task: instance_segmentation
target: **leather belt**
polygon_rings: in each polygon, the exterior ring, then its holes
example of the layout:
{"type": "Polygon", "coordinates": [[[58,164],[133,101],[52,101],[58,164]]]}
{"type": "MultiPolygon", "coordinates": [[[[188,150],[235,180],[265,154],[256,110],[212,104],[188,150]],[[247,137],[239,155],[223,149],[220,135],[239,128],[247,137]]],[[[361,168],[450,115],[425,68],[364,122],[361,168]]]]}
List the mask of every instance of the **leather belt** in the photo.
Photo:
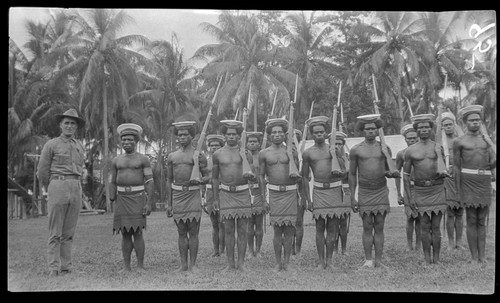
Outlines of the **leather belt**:
{"type": "Polygon", "coordinates": [[[221,189],[225,191],[232,192],[237,192],[245,190],[248,190],[249,186],[248,184],[239,185],[239,186],[234,185],[230,185],[220,184],[221,189]]]}
{"type": "Polygon", "coordinates": [[[139,185],[141,186],[117,186],[117,191],[120,192],[126,192],[141,191],[145,189],[144,185],[139,185]]]}
{"type": "Polygon", "coordinates": [[[51,175],[50,178],[50,180],[79,180],[80,178],[80,176],[76,175],[51,175]]]}
{"type": "Polygon", "coordinates": [[[321,182],[314,181],[313,184],[315,188],[322,189],[327,189],[342,186],[342,181],[338,181],[330,183],[326,182],[323,183],[321,182]]]}
{"type": "Polygon", "coordinates": [[[271,190],[284,192],[285,191],[295,190],[297,189],[297,185],[296,184],[290,185],[280,185],[268,184],[268,189],[271,190]]]}
{"type": "Polygon", "coordinates": [[[418,187],[427,187],[435,185],[439,185],[444,183],[444,179],[442,177],[441,179],[423,180],[414,180],[414,185],[418,187]]]}
{"type": "Polygon", "coordinates": [[[186,191],[199,190],[200,188],[201,187],[197,185],[193,186],[183,185],[179,185],[171,184],[171,188],[175,190],[182,191],[186,191]]]}
{"type": "Polygon", "coordinates": [[[480,169],[472,169],[462,168],[461,171],[462,173],[478,175],[492,175],[491,171],[490,170],[480,169]]]}

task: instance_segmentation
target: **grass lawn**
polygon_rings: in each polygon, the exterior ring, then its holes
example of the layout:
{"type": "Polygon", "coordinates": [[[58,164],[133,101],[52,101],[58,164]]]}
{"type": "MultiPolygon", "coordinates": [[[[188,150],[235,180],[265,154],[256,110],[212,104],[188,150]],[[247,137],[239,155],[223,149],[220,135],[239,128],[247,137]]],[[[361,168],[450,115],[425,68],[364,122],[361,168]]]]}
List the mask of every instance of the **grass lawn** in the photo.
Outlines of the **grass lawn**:
{"type": "MultiPolygon", "coordinates": [[[[488,265],[481,267],[476,263],[469,263],[471,253],[467,250],[448,250],[448,240],[441,223],[442,240],[441,263],[436,265],[425,265],[422,251],[408,251],[406,247],[405,216],[403,207],[392,207],[385,224],[385,239],[383,261],[388,268],[358,270],[364,261],[361,239],[361,220],[358,214],[352,215],[348,240],[348,256],[337,256],[334,260],[334,270],[315,270],[317,255],[315,241],[315,225],[310,212],[306,212],[302,252],[301,256],[292,256],[291,265],[295,267],[296,271],[274,273],[271,269],[276,264],[272,244],[272,229],[269,225],[263,241],[261,258],[246,259],[246,272],[220,272],[226,265],[226,255],[216,258],[212,258],[211,227],[209,216],[203,214],[200,231],[200,245],[197,262],[200,270],[196,273],[173,273],[180,263],[177,242],[177,230],[172,218],[167,218],[165,212],[154,212],[148,218],[148,226],[144,234],[146,243],[145,274],[135,271],[135,253],[132,258],[132,273],[124,274],[118,272],[122,268],[121,235],[112,235],[112,214],[92,215],[80,215],[73,246],[73,272],[69,275],[49,278],[48,273],[46,255],[48,221],[47,217],[8,221],[8,243],[7,276],[8,290],[14,292],[29,291],[166,290],[279,290],[361,292],[405,292],[491,294],[495,292],[495,251],[496,203],[493,202],[490,212],[486,249],[488,265]]],[[[467,245],[464,225],[464,244],[467,245]]]]}

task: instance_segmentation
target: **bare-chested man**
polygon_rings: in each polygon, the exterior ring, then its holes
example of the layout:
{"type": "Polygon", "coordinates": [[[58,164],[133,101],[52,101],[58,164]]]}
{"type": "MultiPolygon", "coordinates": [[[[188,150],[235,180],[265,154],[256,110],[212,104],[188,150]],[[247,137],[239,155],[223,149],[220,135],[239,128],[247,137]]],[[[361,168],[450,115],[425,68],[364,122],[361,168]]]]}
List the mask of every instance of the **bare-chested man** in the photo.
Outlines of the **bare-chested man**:
{"type": "Polygon", "coordinates": [[[362,241],[366,260],[362,267],[379,267],[384,265],[381,263],[382,257],[384,241],[384,231],[385,217],[389,213],[390,209],[386,176],[391,178],[392,176],[387,167],[386,160],[381,148],[381,143],[375,140],[379,129],[384,126],[378,114],[366,115],[357,117],[358,121],[358,130],[363,132],[365,139],[364,141],[354,146],[350,151],[349,185],[351,193],[351,206],[354,213],[359,212],[363,222],[363,226],[362,241]],[[372,248],[375,247],[375,264],[372,259],[372,248]],[[355,199],[355,194],[359,183],[358,198],[359,202],[355,199]]]}
{"type": "Polygon", "coordinates": [[[335,140],[336,147],[340,152],[342,156],[346,169],[346,176],[342,178],[343,206],[346,202],[346,208],[343,215],[340,216],[339,221],[338,235],[335,238],[334,242],[333,255],[335,256],[338,252],[338,245],[340,239],[341,247],[341,255],[348,255],[346,250],[347,248],[347,237],[349,230],[351,211],[350,203],[351,199],[351,194],[348,182],[349,154],[345,150],[345,141],[348,135],[343,132],[337,130],[336,135],[336,142],[335,140]]]}
{"type": "Polygon", "coordinates": [[[412,117],[413,127],[417,132],[419,138],[418,142],[408,147],[404,154],[403,175],[405,195],[411,198],[410,185],[410,175],[413,169],[414,187],[413,199],[410,202],[419,215],[421,227],[422,248],[423,248],[425,262],[428,264],[438,263],[440,254],[441,240],[440,224],[442,216],[446,211],[447,206],[444,195],[444,177],[449,176],[446,171],[438,171],[438,161],[442,161],[436,152],[436,142],[432,141],[430,137],[434,123],[434,114],[420,114],[412,117]]]}
{"type": "MultiPolygon", "coordinates": [[[[319,260],[317,269],[332,268],[332,258],[334,247],[334,243],[339,234],[340,220],[342,217],[346,218],[350,208],[349,203],[343,201],[342,180],[346,175],[332,176],[332,157],[330,151],[330,146],[326,143],[327,125],[329,118],[325,116],[318,116],[310,118],[306,121],[316,144],[305,150],[303,155],[302,178],[307,200],[308,208],[311,211],[316,222],[316,244],[319,260]],[[314,176],[314,186],[312,200],[309,191],[309,172],[311,168],[314,176]],[[326,249],[326,259],[325,256],[325,247],[326,249]]],[[[336,155],[340,163],[343,160],[339,150],[336,155]]]]}
{"type": "MultiPolygon", "coordinates": [[[[298,186],[299,196],[297,210],[297,218],[295,228],[295,232],[293,237],[292,246],[292,255],[300,256],[303,237],[304,231],[304,216],[306,208],[306,194],[303,186],[303,182],[300,182],[296,185],[298,186]]],[[[299,146],[299,142],[301,142],[302,138],[302,131],[295,129],[295,135],[296,142],[294,142],[294,147],[299,146]]],[[[299,167],[303,161],[299,156],[299,167]]]]}
{"type": "Polygon", "coordinates": [[[463,219],[464,209],[460,202],[460,200],[453,175],[453,142],[458,136],[455,130],[456,126],[456,120],[454,115],[450,112],[444,112],[441,116],[441,120],[442,128],[446,134],[446,138],[447,142],[449,157],[449,163],[448,172],[453,176],[449,178],[445,178],[444,182],[445,192],[445,198],[448,205],[446,213],[446,226],[449,243],[448,248],[451,249],[463,249],[462,243],[463,225],[463,219]]]}
{"type": "MultiPolygon", "coordinates": [[[[225,137],[226,143],[224,147],[216,151],[213,156],[212,183],[214,194],[216,207],[219,211],[224,224],[225,232],[225,242],[228,265],[224,270],[237,269],[244,272],[244,261],[247,243],[248,221],[252,214],[251,201],[251,195],[249,189],[248,181],[255,181],[255,176],[252,171],[246,172],[243,171],[243,160],[240,154],[240,148],[239,143],[243,129],[242,122],[235,120],[222,120],[221,132],[225,137]],[[235,263],[235,252],[234,254],[235,243],[237,243],[237,263],[235,263]],[[220,191],[216,186],[220,183],[220,191]]],[[[252,156],[247,152],[245,154],[248,162],[252,166],[252,156]]]]}
{"type": "MultiPolygon", "coordinates": [[[[290,270],[289,264],[292,247],[292,239],[295,232],[295,227],[297,215],[297,201],[298,197],[297,184],[300,180],[300,175],[294,176],[290,176],[289,165],[290,161],[294,161],[298,167],[298,160],[296,150],[293,154],[294,159],[289,159],[284,142],[287,131],[294,131],[288,129],[288,123],[286,119],[280,118],[266,120],[266,132],[271,138],[272,145],[259,153],[259,184],[266,209],[270,210],[270,223],[274,228],[273,243],[276,261],[275,271],[286,270],[290,270]],[[269,190],[269,204],[267,201],[265,183],[266,175],[270,183],[267,186],[269,190]]],[[[289,142],[286,144],[293,144],[289,142]]]]}
{"type": "MultiPolygon", "coordinates": [[[[405,195],[406,191],[401,192],[401,186],[402,178],[395,178],[395,181],[398,198],[398,205],[404,205],[405,214],[407,218],[406,223],[406,228],[407,246],[409,250],[419,250],[421,245],[421,238],[420,221],[417,211],[410,206],[409,199],[413,199],[413,196],[408,197],[405,195]],[[415,233],[415,246],[413,246],[413,233],[415,233]]],[[[418,141],[418,136],[412,124],[407,124],[401,128],[400,132],[409,147],[418,141]]],[[[396,168],[399,172],[403,168],[405,148],[397,153],[396,158],[396,168]]],[[[410,193],[413,194],[414,188],[413,179],[410,177],[410,193]]]]}
{"type": "Polygon", "coordinates": [[[144,270],[145,243],[143,238],[142,229],[146,229],[146,216],[150,215],[151,211],[151,199],[153,195],[153,177],[149,159],[143,154],[136,152],[136,146],[142,132],[142,128],[138,125],[130,123],[126,123],[118,126],[117,130],[120,136],[122,148],[125,150],[125,153],[116,157],[112,160],[111,167],[110,200],[116,202],[113,221],[113,232],[122,233],[122,252],[125,271],[131,271],[131,251],[135,249],[137,260],[137,269],[144,270]]]}
{"type": "Polygon", "coordinates": [[[195,121],[184,121],[173,123],[174,133],[181,147],[167,156],[167,217],[173,217],[178,230],[178,244],[181,262],[181,265],[177,271],[197,271],[196,262],[199,244],[199,230],[202,211],[200,184],[206,184],[209,179],[207,165],[207,160],[200,152],[199,159],[199,168],[201,176],[200,181],[190,181],[191,175],[194,165],[193,157],[195,149],[191,143],[195,135],[195,121]]]}
{"type": "Polygon", "coordinates": [[[496,155],[491,149],[484,137],[488,135],[480,132],[483,107],[479,105],[472,105],[462,108],[459,112],[459,116],[461,116],[467,128],[466,134],[454,140],[453,144],[454,164],[454,173],[457,189],[459,189],[459,196],[466,211],[466,234],[469,247],[473,261],[486,264],[485,250],[486,240],[486,217],[488,216],[492,190],[491,182],[496,181],[496,155]]]}
{"type": "MultiPolygon", "coordinates": [[[[248,240],[248,246],[249,252],[252,257],[262,257],[260,252],[262,244],[264,232],[263,231],[263,221],[265,214],[265,208],[258,182],[249,182],[252,199],[252,215],[249,221],[248,240]]],[[[246,148],[251,153],[253,160],[252,170],[257,177],[259,170],[258,161],[258,157],[260,149],[260,144],[263,134],[260,132],[247,132],[247,139],[246,148]]]]}
{"type": "Polygon", "coordinates": [[[218,257],[222,253],[224,253],[225,247],[225,238],[224,225],[220,217],[219,211],[215,209],[214,202],[214,198],[213,194],[211,181],[212,175],[212,169],[213,165],[212,160],[213,153],[224,146],[225,140],[224,136],[215,134],[213,135],[207,135],[207,143],[209,151],[207,157],[207,164],[210,181],[205,186],[204,198],[205,198],[206,203],[203,208],[210,217],[212,225],[212,239],[214,250],[213,257],[218,257]]]}

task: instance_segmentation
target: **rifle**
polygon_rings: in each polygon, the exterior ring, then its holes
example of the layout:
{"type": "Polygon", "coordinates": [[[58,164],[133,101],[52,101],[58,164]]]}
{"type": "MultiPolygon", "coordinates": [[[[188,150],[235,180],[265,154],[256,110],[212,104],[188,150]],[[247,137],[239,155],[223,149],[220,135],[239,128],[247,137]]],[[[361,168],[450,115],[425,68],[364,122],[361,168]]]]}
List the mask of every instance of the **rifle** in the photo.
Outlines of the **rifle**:
{"type": "MultiPolygon", "coordinates": [[[[388,167],[389,171],[391,175],[398,174],[397,169],[396,171],[395,165],[392,161],[392,159],[388,151],[388,149],[385,140],[384,134],[383,127],[381,127],[377,130],[379,130],[379,135],[381,144],[382,152],[384,155],[386,159],[386,163],[388,167]]],[[[380,114],[379,109],[377,104],[379,103],[376,86],[374,75],[372,73],[372,77],[374,89],[375,98],[374,103],[375,114],[380,114]]]]}
{"type": "MultiPolygon", "coordinates": [[[[303,158],[300,156],[303,154],[305,147],[306,139],[307,137],[308,127],[307,123],[305,123],[302,135],[302,139],[300,143],[299,154],[299,159],[303,158]]],[[[311,104],[309,116],[309,119],[311,119],[314,105],[315,101],[314,100],[311,104]]]]}
{"type": "MultiPolygon", "coordinates": [[[[437,154],[438,159],[437,160],[437,165],[438,173],[446,172],[449,164],[449,155],[448,148],[443,145],[446,139],[445,134],[443,129],[442,131],[441,118],[442,112],[443,110],[442,101],[438,101],[438,110],[436,123],[437,127],[436,134],[435,150],[437,154]],[[448,153],[448,160],[446,164],[442,157],[442,152],[441,147],[443,146],[443,150],[446,158],[446,153],[448,153]]],[[[446,89],[447,83],[447,74],[445,74],[445,78],[444,89],[446,89]]],[[[444,100],[444,94],[443,97],[444,100]]]]}
{"type": "MultiPolygon", "coordinates": [[[[343,126],[342,126],[344,123],[343,106],[341,102],[340,104],[341,116],[341,123],[339,125],[339,131],[343,132],[343,126]]],[[[347,144],[344,144],[345,150],[348,154],[350,151],[348,147],[347,144]]],[[[348,168],[348,165],[347,166],[348,168]]]]}
{"type": "Polygon", "coordinates": [[[193,157],[194,165],[191,174],[190,178],[190,182],[195,181],[200,182],[201,180],[200,172],[199,167],[199,156],[205,142],[206,133],[210,119],[212,115],[212,107],[216,99],[221,82],[223,77],[221,77],[210,105],[209,111],[207,116],[201,133],[199,138],[197,142],[197,146],[194,152],[193,157]]]}
{"type": "Polygon", "coordinates": [[[338,98],[337,103],[334,103],[332,119],[332,128],[330,138],[330,153],[332,157],[331,170],[332,175],[336,175],[341,174],[345,172],[340,166],[340,164],[337,158],[335,142],[336,141],[337,107],[338,107],[340,103],[340,99],[342,83],[340,80],[338,98]]]}
{"type": "Polygon", "coordinates": [[[408,98],[405,98],[405,99],[407,103],[408,108],[410,113],[410,117],[413,117],[413,112],[408,98]]]}
{"type": "Polygon", "coordinates": [[[250,84],[248,96],[247,100],[247,104],[243,109],[243,130],[241,136],[241,140],[240,155],[242,159],[243,169],[243,176],[247,176],[247,178],[251,179],[255,178],[255,175],[252,170],[246,156],[246,147],[245,149],[246,141],[247,137],[246,128],[248,113],[247,108],[251,93],[251,84],[250,84]]]}
{"type": "MultiPolygon", "coordinates": [[[[274,114],[275,107],[278,90],[277,89],[274,98],[272,109],[270,115],[269,113],[267,117],[269,121],[270,118],[271,119],[274,114]]],[[[265,149],[266,148],[267,140],[268,135],[267,134],[265,130],[265,128],[263,134],[263,139],[261,149],[265,149]]]]}
{"type": "Polygon", "coordinates": [[[297,99],[298,77],[298,73],[296,76],[294,102],[290,102],[289,118],[288,125],[288,133],[287,150],[287,154],[289,158],[289,178],[296,179],[300,177],[300,175],[293,156],[293,148],[292,146],[294,141],[295,133],[293,124],[294,108],[294,104],[297,99]]]}

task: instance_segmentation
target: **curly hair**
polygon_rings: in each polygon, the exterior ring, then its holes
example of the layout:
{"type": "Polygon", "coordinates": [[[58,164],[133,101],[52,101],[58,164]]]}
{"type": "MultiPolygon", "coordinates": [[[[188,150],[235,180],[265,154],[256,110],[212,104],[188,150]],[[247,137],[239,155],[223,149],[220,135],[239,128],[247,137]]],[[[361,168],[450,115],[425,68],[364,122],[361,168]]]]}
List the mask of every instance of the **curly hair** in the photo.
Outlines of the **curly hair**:
{"type": "Polygon", "coordinates": [[[310,135],[312,136],[313,134],[313,127],[316,126],[320,125],[324,127],[326,133],[329,133],[330,131],[328,123],[316,123],[312,125],[308,128],[308,130],[310,135]]]}
{"type": "MultiPolygon", "coordinates": [[[[194,138],[195,136],[195,127],[194,126],[187,128],[187,129],[190,135],[194,138]]],[[[174,132],[173,130],[175,136],[178,136],[178,131],[180,130],[178,128],[174,128],[174,132]]]]}
{"type": "Polygon", "coordinates": [[[283,132],[286,133],[287,133],[288,129],[288,125],[280,124],[278,125],[270,125],[266,126],[266,132],[269,136],[271,133],[272,127],[277,126],[283,127],[282,128],[283,132]]]}
{"type": "Polygon", "coordinates": [[[364,129],[365,124],[374,123],[375,123],[376,126],[378,130],[380,128],[384,125],[382,120],[380,119],[378,119],[372,122],[359,121],[356,123],[356,127],[359,131],[363,131],[364,129]]]}
{"type": "Polygon", "coordinates": [[[418,125],[418,124],[423,123],[428,123],[430,124],[430,128],[433,128],[434,126],[434,122],[429,120],[430,121],[422,121],[416,122],[412,124],[414,130],[417,131],[418,125]]]}
{"type": "Polygon", "coordinates": [[[227,127],[226,125],[222,125],[220,129],[221,129],[221,133],[224,135],[226,135],[227,130],[230,129],[234,129],[236,130],[238,135],[242,135],[241,134],[243,130],[243,127],[241,126],[233,126],[227,127]]]}

